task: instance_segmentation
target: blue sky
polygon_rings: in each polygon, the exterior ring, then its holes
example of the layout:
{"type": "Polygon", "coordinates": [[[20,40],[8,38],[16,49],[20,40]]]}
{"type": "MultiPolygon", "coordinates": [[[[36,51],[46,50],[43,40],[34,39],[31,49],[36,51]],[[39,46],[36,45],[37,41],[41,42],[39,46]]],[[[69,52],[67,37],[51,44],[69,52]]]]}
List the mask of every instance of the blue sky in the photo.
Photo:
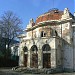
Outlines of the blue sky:
{"type": "Polygon", "coordinates": [[[9,10],[12,11],[19,16],[20,19],[22,20],[23,24],[22,23],[23,28],[26,28],[26,26],[31,18],[35,19],[34,20],[40,15],[46,12],[50,9],[54,7],[55,8],[57,8],[61,10],[64,10],[65,7],[69,8],[70,12],[73,14],[75,10],[74,11],[75,4],[74,6],[75,0],[4,0],[0,0],[0,18],[1,16],[4,12],[9,10]],[[53,6],[53,1],[54,1],[54,5],[53,6]]]}

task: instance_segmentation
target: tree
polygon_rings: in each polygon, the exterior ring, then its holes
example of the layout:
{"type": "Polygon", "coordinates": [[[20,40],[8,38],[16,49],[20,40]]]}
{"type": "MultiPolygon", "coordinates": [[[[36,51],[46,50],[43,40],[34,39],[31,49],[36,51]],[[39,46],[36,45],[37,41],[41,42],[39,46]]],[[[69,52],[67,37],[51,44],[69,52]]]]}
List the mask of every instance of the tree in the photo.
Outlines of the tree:
{"type": "Polygon", "coordinates": [[[11,42],[20,34],[22,33],[22,29],[21,25],[22,23],[20,19],[12,12],[10,11],[8,11],[4,13],[1,18],[0,22],[0,26],[2,38],[5,38],[5,44],[7,47],[7,53],[9,56],[11,42]]]}

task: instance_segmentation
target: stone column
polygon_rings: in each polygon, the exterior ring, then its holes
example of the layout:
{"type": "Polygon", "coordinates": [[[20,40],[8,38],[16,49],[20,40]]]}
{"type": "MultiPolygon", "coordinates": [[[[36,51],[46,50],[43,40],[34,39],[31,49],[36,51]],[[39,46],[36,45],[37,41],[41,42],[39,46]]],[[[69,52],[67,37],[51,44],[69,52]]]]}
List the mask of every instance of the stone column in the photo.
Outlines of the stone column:
{"type": "Polygon", "coordinates": [[[39,47],[38,52],[38,69],[42,69],[43,67],[43,52],[39,47]]]}
{"type": "Polygon", "coordinates": [[[27,67],[30,68],[31,58],[31,52],[32,51],[28,50],[28,56],[27,67]]]}
{"type": "Polygon", "coordinates": [[[51,49],[51,68],[56,68],[56,52],[54,48],[52,51],[51,49]]]}
{"type": "Polygon", "coordinates": [[[24,66],[24,52],[22,51],[20,51],[19,60],[19,66],[24,66]]]}

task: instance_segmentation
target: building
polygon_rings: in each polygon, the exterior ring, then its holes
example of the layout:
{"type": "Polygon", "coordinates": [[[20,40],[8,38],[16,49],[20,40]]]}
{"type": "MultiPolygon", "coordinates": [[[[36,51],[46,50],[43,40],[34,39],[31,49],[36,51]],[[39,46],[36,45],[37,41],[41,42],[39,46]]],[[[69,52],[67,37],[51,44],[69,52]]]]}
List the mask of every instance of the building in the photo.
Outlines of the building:
{"type": "Polygon", "coordinates": [[[33,19],[30,20],[25,31],[26,31],[26,34],[21,35],[19,36],[20,40],[19,55],[19,66],[24,66],[30,68],[36,68],[40,69],[45,68],[61,68],[65,70],[65,69],[68,70],[75,70],[75,38],[74,40],[75,36],[75,19],[74,15],[71,14],[68,8],[65,8],[64,11],[61,11],[57,9],[52,9],[45,13],[41,15],[36,18],[36,22],[33,21],[33,19]]]}
{"type": "Polygon", "coordinates": [[[13,56],[18,57],[19,55],[19,43],[15,43],[17,44],[13,44],[11,47],[11,56],[13,56]]]}

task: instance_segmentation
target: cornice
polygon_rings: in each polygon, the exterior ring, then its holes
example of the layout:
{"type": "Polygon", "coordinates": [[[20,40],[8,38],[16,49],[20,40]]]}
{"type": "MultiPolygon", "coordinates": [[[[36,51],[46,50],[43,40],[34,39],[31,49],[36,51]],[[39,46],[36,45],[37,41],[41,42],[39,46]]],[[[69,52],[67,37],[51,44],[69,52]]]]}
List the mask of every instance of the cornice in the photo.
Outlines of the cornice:
{"type": "Polygon", "coordinates": [[[40,22],[36,24],[32,27],[25,30],[27,32],[35,29],[41,27],[46,26],[50,26],[63,24],[67,22],[73,21],[73,19],[72,18],[68,18],[68,19],[56,20],[51,20],[40,22]]]}

